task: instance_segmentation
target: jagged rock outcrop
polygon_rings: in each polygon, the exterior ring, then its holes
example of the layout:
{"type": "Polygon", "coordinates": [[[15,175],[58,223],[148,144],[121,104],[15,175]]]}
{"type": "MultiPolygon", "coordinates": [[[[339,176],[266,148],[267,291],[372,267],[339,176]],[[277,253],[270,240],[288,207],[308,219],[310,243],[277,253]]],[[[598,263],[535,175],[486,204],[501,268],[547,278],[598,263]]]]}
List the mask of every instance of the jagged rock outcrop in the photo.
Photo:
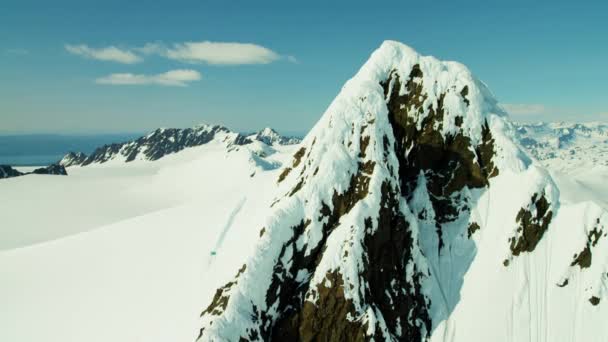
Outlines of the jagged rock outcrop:
{"type": "Polygon", "coordinates": [[[20,176],[24,174],[8,165],[0,165],[0,179],[4,178],[8,178],[20,176]]]}
{"type": "Polygon", "coordinates": [[[59,162],[58,164],[63,166],[66,167],[74,166],[83,164],[87,158],[87,154],[80,152],[70,152],[64,156],[59,162]]]}
{"type": "Polygon", "coordinates": [[[148,160],[152,161],[157,160],[166,155],[180,151],[186,148],[202,145],[211,141],[217,136],[220,135],[234,145],[242,145],[250,142],[247,138],[237,133],[233,133],[225,127],[219,126],[202,125],[194,128],[179,129],[173,128],[168,129],[160,128],[147,135],[126,143],[115,143],[103,146],[97,149],[83,161],[80,165],[85,166],[94,163],[104,163],[111,160],[120,159],[129,162],[136,160],[148,160]]]}
{"type": "Polygon", "coordinates": [[[272,129],[267,128],[253,135],[247,136],[234,132],[223,126],[200,125],[193,128],[180,129],[174,128],[165,129],[165,128],[158,129],[145,136],[129,142],[108,144],[98,148],[88,156],[81,152],[70,152],[63,157],[59,164],[66,167],[75,166],[84,166],[92,164],[100,164],[115,160],[130,162],[137,160],[155,161],[167,155],[179,152],[187,148],[199,146],[215,141],[225,144],[229,150],[239,146],[249,145],[256,141],[262,142],[269,147],[256,147],[254,152],[262,158],[274,152],[270,146],[296,144],[301,141],[296,138],[282,136],[272,129]]]}
{"type": "Polygon", "coordinates": [[[38,168],[32,171],[31,173],[34,174],[58,175],[68,175],[67,171],[63,165],[55,164],[53,164],[46,167],[38,168]]]}
{"type": "Polygon", "coordinates": [[[7,165],[0,165],[0,179],[4,178],[8,178],[21,176],[30,174],[49,175],[68,175],[68,174],[64,166],[57,164],[53,164],[48,166],[36,169],[30,172],[21,172],[7,165]]]}
{"type": "MultiPolygon", "coordinates": [[[[601,249],[597,233],[587,234],[588,224],[573,223],[571,217],[581,216],[594,221],[595,232],[603,231],[608,214],[597,206],[578,207],[560,203],[558,190],[546,171],[531,162],[509,137],[509,122],[488,89],[461,64],[423,56],[397,42],[385,42],[345,86],[279,176],[277,183],[283,194],[272,203],[273,214],[266,221],[255,253],[226,285],[220,288],[202,314],[199,341],[425,341],[538,339],[531,335],[539,329],[531,319],[506,323],[504,317],[543,312],[531,299],[526,306],[519,297],[541,293],[543,300],[562,301],[565,295],[592,308],[602,308],[608,254],[601,249]],[[562,257],[565,250],[592,248],[595,266],[581,274],[579,264],[587,265],[587,255],[579,263],[562,257]],[[558,267],[538,277],[536,271],[547,267],[547,259],[558,267]],[[582,283],[577,288],[562,286],[565,278],[582,283]],[[548,295],[536,288],[540,286],[564,293],[548,295]],[[461,296],[473,293],[483,299],[461,301],[461,296]],[[559,248],[551,248],[559,240],[559,248]]],[[[563,332],[543,330],[541,339],[553,340],[563,332]]],[[[559,322],[573,314],[565,311],[545,320],[559,322]]],[[[585,336],[582,330],[566,336],[585,336]]]]}

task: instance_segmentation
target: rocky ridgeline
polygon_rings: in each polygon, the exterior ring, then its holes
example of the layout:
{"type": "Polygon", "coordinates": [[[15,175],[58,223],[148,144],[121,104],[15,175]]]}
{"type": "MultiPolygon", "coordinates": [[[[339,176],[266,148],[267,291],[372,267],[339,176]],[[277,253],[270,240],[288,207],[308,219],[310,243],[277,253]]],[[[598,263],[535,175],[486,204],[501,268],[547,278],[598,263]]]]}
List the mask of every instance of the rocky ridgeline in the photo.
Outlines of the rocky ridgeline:
{"type": "Polygon", "coordinates": [[[63,165],[53,164],[46,167],[38,168],[30,172],[21,172],[8,165],[0,165],[0,179],[16,177],[25,175],[29,174],[48,175],[67,175],[67,171],[63,165]]]}
{"type": "Polygon", "coordinates": [[[296,138],[283,137],[273,130],[269,128],[248,136],[230,131],[227,127],[219,126],[201,125],[193,128],[180,129],[172,128],[167,129],[163,128],[154,131],[135,140],[122,143],[114,143],[100,147],[88,156],[81,152],[70,152],[58,163],[66,167],[78,165],[82,166],[105,163],[112,160],[121,160],[125,162],[131,162],[135,160],[145,160],[152,161],[157,160],[169,154],[176,153],[187,148],[203,145],[215,140],[223,142],[228,146],[238,146],[251,144],[255,140],[263,142],[268,145],[279,145],[296,144],[301,141],[296,138]]]}

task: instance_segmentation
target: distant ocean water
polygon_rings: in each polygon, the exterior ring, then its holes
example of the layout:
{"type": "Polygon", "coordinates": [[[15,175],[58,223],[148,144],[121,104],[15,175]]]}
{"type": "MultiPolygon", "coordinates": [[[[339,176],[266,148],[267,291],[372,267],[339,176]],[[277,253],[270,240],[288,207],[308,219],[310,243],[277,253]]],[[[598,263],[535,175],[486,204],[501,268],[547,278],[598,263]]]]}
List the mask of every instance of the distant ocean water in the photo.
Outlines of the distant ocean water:
{"type": "Polygon", "coordinates": [[[38,155],[26,155],[0,155],[0,165],[25,166],[44,166],[55,163],[62,159],[64,155],[62,154],[38,155]]]}
{"type": "Polygon", "coordinates": [[[45,134],[23,135],[0,135],[0,165],[25,166],[43,166],[55,163],[61,159],[64,155],[71,151],[78,152],[91,153],[98,147],[108,144],[127,141],[135,138],[141,135],[140,133],[133,133],[131,134],[76,135],[55,135],[45,134]]]}

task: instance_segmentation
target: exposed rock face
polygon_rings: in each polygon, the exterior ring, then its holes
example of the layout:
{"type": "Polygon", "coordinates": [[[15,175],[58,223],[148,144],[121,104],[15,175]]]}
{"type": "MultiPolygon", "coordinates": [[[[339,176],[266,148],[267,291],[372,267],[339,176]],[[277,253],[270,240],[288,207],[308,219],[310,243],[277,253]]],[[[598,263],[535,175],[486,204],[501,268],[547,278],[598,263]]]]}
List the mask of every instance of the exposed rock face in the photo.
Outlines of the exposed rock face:
{"type": "MultiPolygon", "coordinates": [[[[480,188],[488,185],[488,178],[498,175],[498,169],[491,163],[494,152],[492,135],[485,120],[482,126],[482,139],[477,146],[472,146],[471,139],[459,130],[444,136],[441,132],[444,118],[444,105],[445,93],[440,94],[437,102],[424,105],[424,101],[427,95],[423,92],[423,74],[418,63],[412,69],[405,85],[406,93],[401,93],[402,85],[398,74],[394,70],[382,85],[387,99],[388,114],[397,144],[396,154],[400,164],[399,173],[402,195],[410,200],[417,186],[420,175],[424,176],[433,206],[439,237],[439,248],[443,247],[440,224],[458,219],[461,198],[455,195],[466,186],[470,188],[480,188]],[[419,117],[428,112],[424,118],[419,117]]],[[[465,85],[460,92],[463,102],[468,106],[468,86],[465,85]]],[[[458,127],[462,126],[462,116],[456,116],[453,123],[458,127]]]]}
{"type": "Polygon", "coordinates": [[[19,172],[21,171],[16,170],[10,166],[6,165],[0,165],[0,179],[4,178],[8,178],[20,176],[24,174],[25,173],[19,172]]]}
{"type": "Polygon", "coordinates": [[[83,166],[94,163],[103,163],[118,157],[124,158],[125,163],[140,159],[153,161],[159,159],[168,154],[178,152],[186,148],[206,144],[215,138],[217,134],[221,133],[230,134],[225,139],[231,139],[231,143],[237,145],[242,145],[250,142],[247,138],[237,133],[233,133],[223,126],[210,126],[205,125],[194,128],[178,129],[158,129],[147,135],[130,142],[122,143],[116,143],[103,146],[97,149],[80,164],[83,166]]]}
{"type": "Polygon", "coordinates": [[[59,160],[59,165],[61,165],[65,167],[80,165],[85,162],[86,158],[87,160],[87,155],[81,152],[70,152],[64,156],[60,162],[59,160]]]}
{"type": "Polygon", "coordinates": [[[67,175],[67,172],[64,166],[57,164],[53,164],[46,167],[36,169],[31,172],[24,173],[14,169],[10,166],[6,165],[0,165],[0,179],[4,178],[8,178],[21,176],[29,174],[60,175],[67,175]]]}
{"type": "MultiPolygon", "coordinates": [[[[271,341],[427,341],[456,308],[467,272],[477,252],[476,243],[486,234],[495,234],[496,252],[505,254],[490,266],[510,273],[522,259],[531,258],[553,232],[554,218],[558,216],[559,194],[550,178],[530,162],[505,133],[504,115],[489,91],[460,64],[423,57],[400,43],[386,42],[345,86],[279,176],[277,182],[282,195],[272,203],[273,213],[262,230],[256,251],[234,278],[218,290],[210,305],[201,314],[200,341],[230,340],[271,341]],[[502,260],[513,263],[515,267],[499,267],[502,260]]],[[[585,293],[585,300],[596,306],[601,301],[592,299],[585,293]]],[[[437,333],[449,339],[455,329],[437,333]]],[[[479,281],[470,286],[486,286],[486,282],[479,281]]],[[[495,336],[509,335],[502,331],[495,336]]]]}
{"type": "Polygon", "coordinates": [[[67,171],[63,165],[55,164],[53,164],[46,167],[36,169],[31,172],[31,173],[36,174],[57,175],[68,175],[67,171]]]}

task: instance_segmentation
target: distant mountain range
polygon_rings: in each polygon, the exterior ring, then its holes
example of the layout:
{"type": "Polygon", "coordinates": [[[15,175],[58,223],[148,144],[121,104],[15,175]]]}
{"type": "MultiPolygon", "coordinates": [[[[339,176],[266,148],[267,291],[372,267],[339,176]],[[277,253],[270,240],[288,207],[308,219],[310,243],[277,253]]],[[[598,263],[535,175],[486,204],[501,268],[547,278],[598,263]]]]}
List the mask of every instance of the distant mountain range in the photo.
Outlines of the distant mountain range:
{"type": "Polygon", "coordinates": [[[563,122],[547,123],[542,122],[538,123],[514,123],[516,140],[535,158],[550,169],[567,173],[599,166],[608,166],[608,125],[601,123],[569,123],[563,122]]]}
{"type": "Polygon", "coordinates": [[[169,154],[175,153],[190,147],[194,147],[220,140],[230,146],[248,145],[255,141],[261,142],[269,146],[289,145],[299,143],[301,139],[294,137],[286,137],[281,135],[272,128],[266,128],[258,132],[249,134],[236,133],[223,126],[215,125],[200,125],[195,127],[182,129],[174,128],[160,128],[142,137],[122,143],[114,143],[101,146],[88,155],[82,152],[69,152],[58,163],[66,167],[79,165],[84,166],[92,164],[100,164],[112,161],[118,161],[131,162],[137,160],[143,160],[152,161],[157,160],[169,154]]]}
{"type": "Polygon", "coordinates": [[[17,177],[29,174],[50,175],[67,175],[67,172],[64,166],[57,164],[53,164],[46,167],[37,168],[30,172],[22,172],[13,168],[13,167],[6,165],[0,165],[0,179],[7,178],[17,177]]]}
{"type": "MultiPolygon", "coordinates": [[[[49,165],[63,159],[69,151],[74,151],[71,157],[76,158],[90,155],[102,146],[115,144],[135,140],[142,136],[142,133],[125,133],[123,134],[68,135],[50,134],[1,135],[0,136],[0,165],[25,166],[32,166],[49,165]]],[[[299,141],[298,137],[293,138],[285,135],[281,135],[272,129],[267,128],[256,133],[239,133],[245,136],[258,135],[262,138],[270,139],[268,142],[275,145],[275,141],[270,141],[279,137],[281,143],[290,143],[289,140],[293,141],[299,141]],[[270,132],[263,133],[265,130],[270,132]]],[[[170,131],[186,131],[189,129],[166,129],[170,131]]]]}

